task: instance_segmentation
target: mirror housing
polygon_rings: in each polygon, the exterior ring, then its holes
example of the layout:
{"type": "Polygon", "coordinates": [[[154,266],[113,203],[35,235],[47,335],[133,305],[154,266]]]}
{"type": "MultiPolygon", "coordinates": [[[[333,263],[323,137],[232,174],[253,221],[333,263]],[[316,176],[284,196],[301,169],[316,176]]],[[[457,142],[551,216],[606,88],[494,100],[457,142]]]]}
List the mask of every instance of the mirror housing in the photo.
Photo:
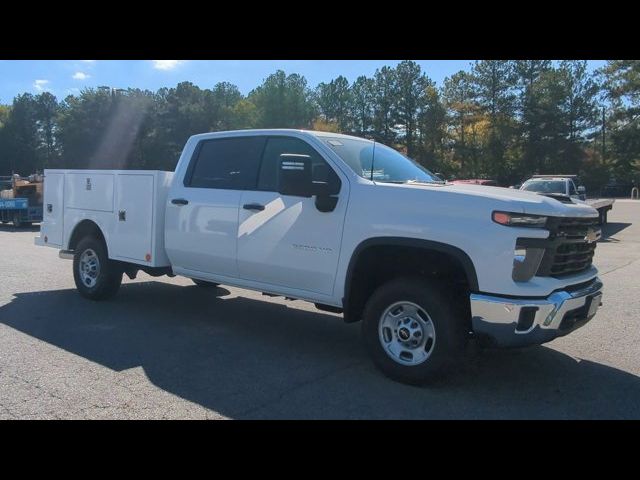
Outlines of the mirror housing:
{"type": "Polygon", "coordinates": [[[285,195],[305,197],[311,197],[313,194],[312,168],[310,156],[298,154],[281,154],[278,164],[278,193],[285,195]]]}
{"type": "Polygon", "coordinates": [[[312,169],[312,164],[310,156],[299,154],[281,154],[278,166],[278,193],[285,195],[303,197],[307,198],[315,196],[315,206],[321,212],[330,212],[334,210],[337,204],[338,199],[337,195],[340,188],[340,182],[331,182],[328,167],[326,173],[316,167],[315,173],[312,169]],[[327,181],[313,181],[313,177],[327,178],[327,181]]]}
{"type": "Polygon", "coordinates": [[[586,188],[582,185],[581,185],[577,187],[578,196],[580,200],[585,201],[586,201],[586,188]]]}

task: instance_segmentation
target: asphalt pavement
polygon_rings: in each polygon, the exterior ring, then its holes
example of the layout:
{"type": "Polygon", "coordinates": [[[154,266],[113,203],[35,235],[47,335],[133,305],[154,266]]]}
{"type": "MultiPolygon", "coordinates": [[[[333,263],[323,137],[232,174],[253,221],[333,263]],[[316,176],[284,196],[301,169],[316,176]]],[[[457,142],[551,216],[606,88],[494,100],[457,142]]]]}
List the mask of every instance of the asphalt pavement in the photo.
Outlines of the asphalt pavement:
{"type": "Polygon", "coordinates": [[[75,290],[70,261],[59,259],[55,249],[36,247],[32,242],[39,228],[15,230],[10,226],[0,225],[0,419],[73,418],[306,419],[607,419],[640,418],[640,202],[618,200],[609,216],[605,234],[596,251],[595,263],[605,284],[603,305],[594,320],[570,335],[544,345],[521,350],[476,350],[453,375],[429,387],[412,387],[393,382],[378,372],[367,357],[360,339],[360,324],[344,324],[341,316],[319,311],[303,301],[286,301],[235,288],[200,289],[184,278],[153,278],[141,273],[135,281],[126,280],[114,301],[95,303],[81,298],[75,290]]]}

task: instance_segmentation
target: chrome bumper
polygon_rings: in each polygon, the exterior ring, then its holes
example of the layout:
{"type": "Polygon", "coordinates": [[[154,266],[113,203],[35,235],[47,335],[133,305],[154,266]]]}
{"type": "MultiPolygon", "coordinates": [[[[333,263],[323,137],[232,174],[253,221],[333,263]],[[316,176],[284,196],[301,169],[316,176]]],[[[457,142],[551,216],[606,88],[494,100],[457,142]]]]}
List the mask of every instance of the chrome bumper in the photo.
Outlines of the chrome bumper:
{"type": "Polygon", "coordinates": [[[473,332],[477,337],[497,346],[521,346],[545,343],[559,336],[565,335],[587,323],[594,315],[601,304],[602,292],[602,283],[597,277],[586,286],[579,289],[571,289],[555,292],[545,299],[515,299],[475,293],[470,295],[473,332]]]}

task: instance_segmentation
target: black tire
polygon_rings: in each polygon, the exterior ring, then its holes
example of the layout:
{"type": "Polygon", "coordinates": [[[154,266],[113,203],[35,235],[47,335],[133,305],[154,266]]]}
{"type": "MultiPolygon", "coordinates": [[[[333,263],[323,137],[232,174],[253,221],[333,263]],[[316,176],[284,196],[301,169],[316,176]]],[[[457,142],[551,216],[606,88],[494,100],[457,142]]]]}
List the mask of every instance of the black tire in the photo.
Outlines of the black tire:
{"type": "MultiPolygon", "coordinates": [[[[383,373],[392,379],[404,383],[415,385],[422,385],[445,375],[463,356],[466,339],[465,323],[460,314],[462,310],[456,307],[452,297],[439,286],[422,278],[405,277],[389,281],[380,287],[372,294],[365,307],[362,325],[363,338],[367,349],[375,364],[383,373]],[[428,352],[427,359],[416,365],[403,364],[388,354],[379,333],[379,326],[387,309],[397,302],[409,302],[418,306],[427,314],[435,335],[430,345],[427,339],[423,350],[428,352]]],[[[399,338],[397,330],[394,337],[399,338]]]]}
{"type": "Polygon", "coordinates": [[[192,278],[191,280],[193,281],[196,286],[203,288],[214,288],[218,286],[220,284],[207,281],[192,278]]]}
{"type": "Polygon", "coordinates": [[[117,292],[121,284],[123,272],[118,262],[108,259],[106,246],[102,240],[89,235],[80,240],[75,250],[73,262],[73,270],[75,283],[78,290],[81,295],[86,298],[97,301],[112,298],[117,292]],[[97,257],[99,267],[94,285],[90,285],[84,282],[80,272],[81,257],[86,252],[97,257]]]}
{"type": "Polygon", "coordinates": [[[20,216],[17,212],[16,214],[14,214],[13,220],[12,222],[14,227],[16,228],[20,228],[24,225],[22,221],[21,223],[20,216]]]}

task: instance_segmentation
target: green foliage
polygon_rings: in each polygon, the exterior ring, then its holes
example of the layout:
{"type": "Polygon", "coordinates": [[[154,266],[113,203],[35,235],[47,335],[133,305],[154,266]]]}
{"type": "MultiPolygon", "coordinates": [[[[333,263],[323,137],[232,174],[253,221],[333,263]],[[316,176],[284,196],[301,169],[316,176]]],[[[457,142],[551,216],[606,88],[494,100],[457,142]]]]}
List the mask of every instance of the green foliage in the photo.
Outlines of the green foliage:
{"type": "Polygon", "coordinates": [[[376,140],[389,145],[395,143],[396,133],[394,128],[397,111],[398,85],[395,69],[386,66],[375,72],[372,91],[373,107],[373,135],[376,140]]]}
{"type": "Polygon", "coordinates": [[[419,117],[423,114],[425,109],[429,108],[430,92],[434,90],[435,85],[421,70],[420,66],[416,63],[412,61],[403,61],[396,67],[397,97],[397,124],[401,127],[404,132],[404,144],[406,148],[408,156],[413,157],[415,152],[415,139],[418,128],[419,117]]]}
{"type": "Polygon", "coordinates": [[[40,166],[38,151],[40,146],[37,119],[37,102],[34,96],[28,93],[15,97],[9,115],[4,124],[0,141],[0,159],[2,163],[2,170],[7,174],[15,172],[20,173],[24,171],[31,172],[40,166]]]}
{"type": "Polygon", "coordinates": [[[311,94],[305,78],[297,74],[286,75],[284,71],[280,70],[266,78],[262,85],[258,87],[249,94],[248,98],[256,107],[256,126],[260,128],[309,128],[314,118],[315,112],[315,107],[312,101],[311,94]]]}
{"type": "Polygon", "coordinates": [[[640,179],[640,60],[611,60],[603,70],[605,95],[610,102],[612,109],[606,123],[609,131],[610,145],[606,160],[608,160],[615,177],[623,179],[633,178],[637,183],[640,179]]]}
{"type": "Polygon", "coordinates": [[[372,77],[360,76],[351,84],[343,75],[310,89],[304,76],[277,71],[244,97],[235,85],[224,81],[206,89],[187,82],[153,92],[136,89],[114,91],[109,88],[88,89],[59,101],[50,93],[18,95],[10,105],[0,105],[0,175],[15,172],[26,174],[49,167],[173,169],[188,136],[201,132],[254,128],[309,128],[360,135],[394,146],[434,171],[459,177],[491,177],[504,184],[514,184],[533,173],[581,173],[592,192],[598,190],[612,175],[626,180],[640,172],[640,61],[613,60],[597,74],[589,73],[586,61],[508,60],[476,60],[468,71],[461,71],[446,79],[439,89],[415,61],[402,61],[394,68],[386,66],[376,71],[372,77]],[[601,102],[606,102],[606,146],[602,144],[601,102]]]}
{"type": "Polygon", "coordinates": [[[332,122],[337,124],[341,131],[351,131],[351,111],[350,107],[352,103],[351,95],[352,94],[348,80],[344,76],[340,76],[328,83],[320,83],[316,89],[316,100],[320,113],[326,122],[332,122]]]}
{"type": "Polygon", "coordinates": [[[355,81],[351,87],[351,99],[352,103],[350,107],[350,115],[353,121],[353,132],[361,136],[367,136],[370,132],[373,122],[374,88],[375,84],[374,80],[360,75],[355,81]]]}

